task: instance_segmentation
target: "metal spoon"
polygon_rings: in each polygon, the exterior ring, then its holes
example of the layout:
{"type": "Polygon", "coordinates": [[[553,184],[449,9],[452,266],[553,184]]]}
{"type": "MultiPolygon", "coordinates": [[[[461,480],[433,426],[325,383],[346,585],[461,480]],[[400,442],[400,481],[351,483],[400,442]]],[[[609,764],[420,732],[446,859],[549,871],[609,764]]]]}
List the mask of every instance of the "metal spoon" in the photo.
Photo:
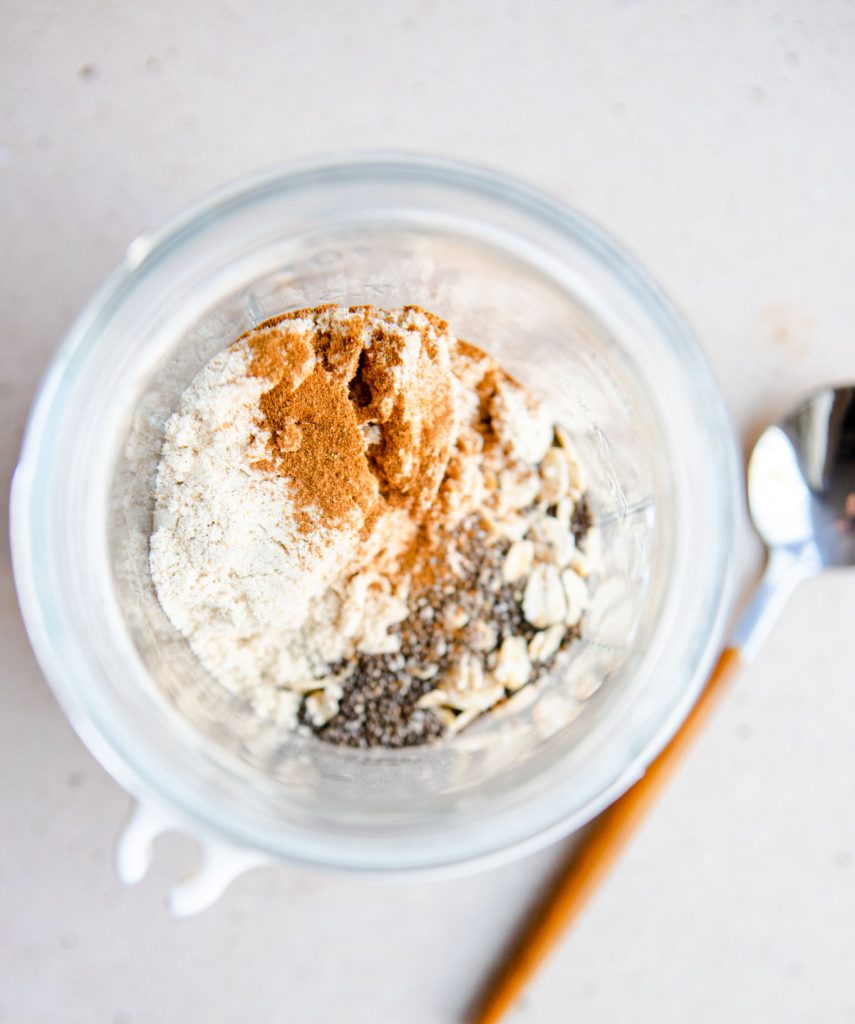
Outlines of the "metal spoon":
{"type": "Polygon", "coordinates": [[[768,549],[766,568],[759,587],[743,613],[708,682],[707,687],[675,736],[648,768],[644,776],[596,820],[553,891],[510,956],[475,1017],[476,1024],[496,1024],[609,869],[683,753],[689,747],[737,664],[753,656],[797,582],[825,568],[855,565],[855,387],[842,387],[817,390],[777,425],[767,428],[756,444],[748,466],[748,495],[753,523],[768,549]]]}
{"type": "Polygon", "coordinates": [[[748,466],[748,496],[753,523],[768,548],[767,566],[761,584],[734,631],[731,644],[749,658],[756,650],[795,585],[802,579],[824,568],[855,565],[855,387],[824,388],[812,394],[780,423],[765,430],[755,447],[748,466]]]}

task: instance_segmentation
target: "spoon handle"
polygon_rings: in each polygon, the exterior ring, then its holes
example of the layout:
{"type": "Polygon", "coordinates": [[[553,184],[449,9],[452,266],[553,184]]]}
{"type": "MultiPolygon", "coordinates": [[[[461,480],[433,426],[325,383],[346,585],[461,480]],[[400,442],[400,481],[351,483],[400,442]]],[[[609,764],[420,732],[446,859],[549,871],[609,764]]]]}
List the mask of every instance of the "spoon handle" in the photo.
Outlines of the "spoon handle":
{"type": "Polygon", "coordinates": [[[475,1017],[473,1024],[496,1024],[515,1000],[528,980],[595,890],[633,833],[674,769],[701,729],[741,659],[738,648],[730,647],[724,649],[701,696],[675,735],[649,767],[643,777],[597,818],[553,891],[546,899],[519,943],[508,959],[505,968],[475,1017]]]}

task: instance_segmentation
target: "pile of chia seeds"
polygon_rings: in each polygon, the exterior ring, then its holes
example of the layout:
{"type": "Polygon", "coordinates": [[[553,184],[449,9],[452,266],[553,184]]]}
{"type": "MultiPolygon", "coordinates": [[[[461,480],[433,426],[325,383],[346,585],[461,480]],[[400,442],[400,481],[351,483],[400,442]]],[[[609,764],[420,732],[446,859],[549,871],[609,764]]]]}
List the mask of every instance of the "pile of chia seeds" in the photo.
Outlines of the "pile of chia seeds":
{"type": "MultiPolygon", "coordinates": [[[[331,666],[330,672],[346,674],[338,712],[322,726],[315,726],[302,706],[299,721],[326,742],[360,748],[379,747],[396,748],[420,745],[443,737],[447,726],[435,711],[418,706],[418,701],[441,681],[466,655],[478,657],[486,673],[490,654],[508,637],[523,637],[527,642],[539,631],[523,616],[521,585],[503,582],[502,565],[510,545],[507,541],[489,543],[484,527],[475,516],[463,526],[460,536],[466,539],[457,552],[465,571],[462,578],[446,574],[411,596],[412,612],[398,627],[402,643],[397,653],[378,655],[360,654],[351,662],[331,666]],[[482,637],[485,626],[496,637],[485,651],[482,637]]],[[[579,635],[579,626],[568,630],[555,654],[534,666],[529,686],[550,671],[558,657],[579,635]]],[[[577,542],[583,539],[593,523],[588,503],[583,496],[576,505],[570,526],[577,542]]]]}

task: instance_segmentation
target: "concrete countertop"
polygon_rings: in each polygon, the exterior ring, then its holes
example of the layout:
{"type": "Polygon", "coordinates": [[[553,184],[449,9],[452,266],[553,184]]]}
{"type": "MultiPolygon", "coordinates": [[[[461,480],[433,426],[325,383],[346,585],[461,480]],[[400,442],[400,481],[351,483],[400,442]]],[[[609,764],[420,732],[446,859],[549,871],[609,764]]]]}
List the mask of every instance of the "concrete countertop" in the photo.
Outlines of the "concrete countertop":
{"type": "MultiPolygon", "coordinates": [[[[142,4],[5,0],[0,46],[0,220],[6,255],[0,277],[2,466],[7,487],[34,387],[71,318],[135,237],[224,181],[295,156],[359,147],[392,147],[465,158],[518,175],[563,198],[603,224],[647,265],[696,328],[745,446],[802,392],[828,380],[855,380],[855,7],[842,1],[500,3],[403,0],[357,4],[216,0],[142,4]]],[[[77,741],[43,681],[20,624],[5,541],[2,554],[3,712],[0,716],[0,1021],[12,1024],[272,1021],[454,1023],[567,850],[565,843],[501,869],[453,881],[389,886],[271,867],[244,876],[204,915],[176,923],[163,911],[163,893],[196,860],[192,842],[173,835],[158,842],[153,874],[133,890],[118,883],[110,858],[130,802],[77,741]]],[[[755,664],[745,670],[707,732],[577,926],[562,942],[508,1022],[855,1022],[855,628],[855,575],[837,574],[802,585],[755,664]]],[[[745,521],[737,553],[745,589],[755,579],[760,550],[745,521]]]]}

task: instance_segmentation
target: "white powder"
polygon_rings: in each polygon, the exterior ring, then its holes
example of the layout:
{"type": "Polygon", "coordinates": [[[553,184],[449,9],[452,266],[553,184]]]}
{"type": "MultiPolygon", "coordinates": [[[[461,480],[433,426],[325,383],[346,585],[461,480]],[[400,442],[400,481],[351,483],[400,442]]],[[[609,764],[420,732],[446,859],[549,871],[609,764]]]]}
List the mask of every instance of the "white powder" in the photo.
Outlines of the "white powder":
{"type": "Polygon", "coordinates": [[[163,608],[206,668],[233,688],[243,690],[264,681],[291,681],[321,668],[326,659],[334,660],[339,637],[322,626],[330,624],[322,596],[353,556],[358,540],[354,530],[336,532],[320,527],[309,536],[296,528],[293,500],[285,479],[251,470],[250,463],[266,457],[267,436],[258,425],[258,401],[270,382],[249,375],[250,351],[243,343],[211,359],[183,394],[178,410],[168,421],[158,475],[154,531],[151,541],[151,574],[163,608]],[[320,657],[316,644],[307,645],[304,625],[311,619],[316,640],[327,648],[320,657]]]}

